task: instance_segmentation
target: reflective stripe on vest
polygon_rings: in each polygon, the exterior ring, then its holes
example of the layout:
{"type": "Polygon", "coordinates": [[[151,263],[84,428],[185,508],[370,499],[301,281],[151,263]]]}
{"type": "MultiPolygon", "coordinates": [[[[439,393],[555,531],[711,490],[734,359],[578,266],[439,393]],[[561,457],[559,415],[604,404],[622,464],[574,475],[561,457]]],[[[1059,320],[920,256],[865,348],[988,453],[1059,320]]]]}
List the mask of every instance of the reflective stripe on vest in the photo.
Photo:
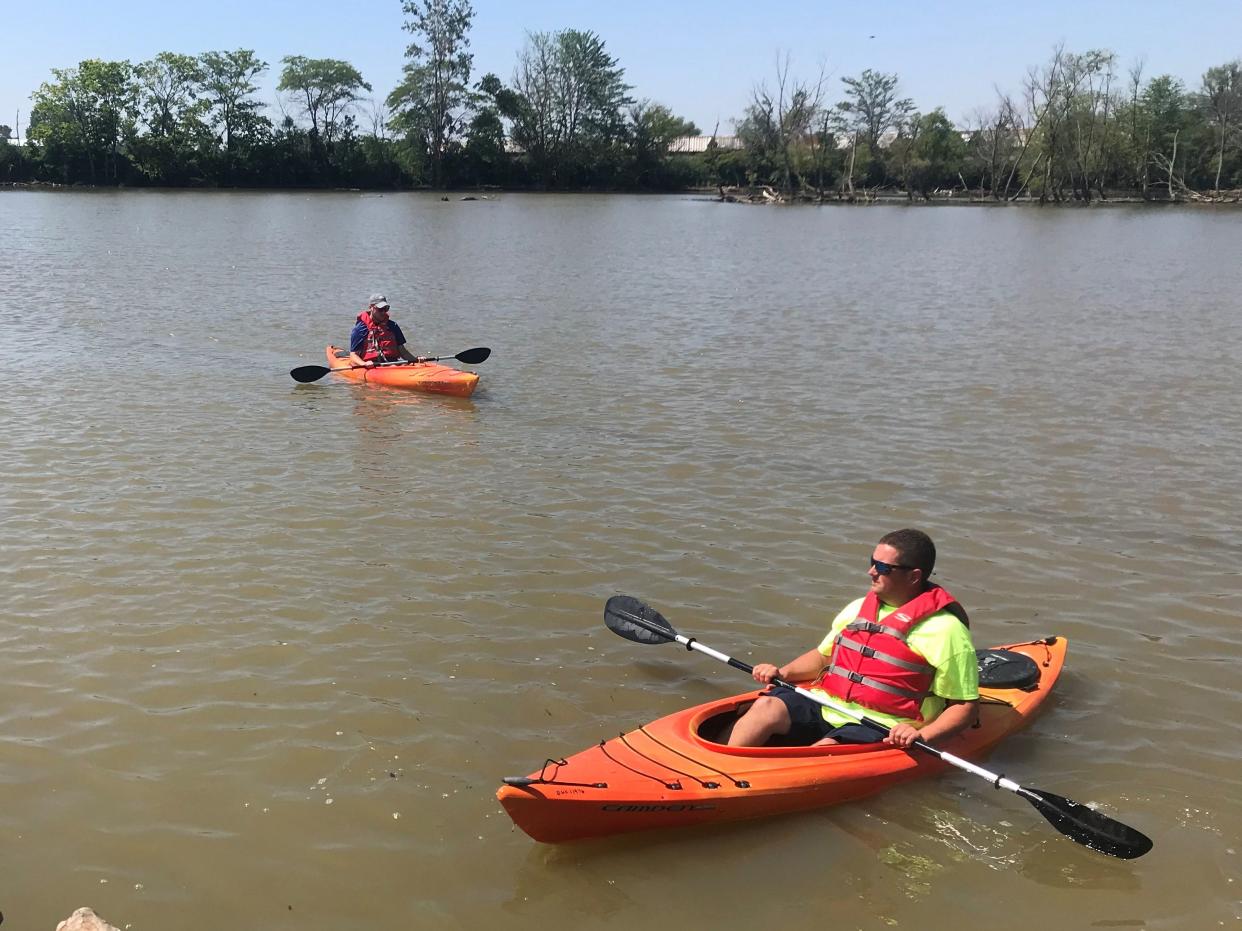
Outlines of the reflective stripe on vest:
{"type": "Polygon", "coordinates": [[[943,610],[958,614],[949,606],[958,607],[954,598],[943,589],[935,585],[885,618],[883,622],[878,621],[879,598],[870,592],[863,602],[856,620],[846,625],[834,639],[830,664],[816,685],[830,694],[872,710],[916,721],[922,721],[921,703],[929,694],[936,669],[906,643],[910,631],[929,616],[943,610]]]}
{"type": "MultiPolygon", "coordinates": [[[[885,662],[903,669],[914,672],[934,673],[935,669],[931,664],[910,662],[886,653],[869,646],[864,646],[852,640],[843,640],[838,638],[837,642],[844,648],[854,650],[860,653],[865,657],[878,657],[885,662]]],[[[892,630],[878,625],[858,625],[857,626],[874,627],[880,630],[892,630]]],[[[851,624],[850,628],[855,629],[857,625],[851,624]]]]}

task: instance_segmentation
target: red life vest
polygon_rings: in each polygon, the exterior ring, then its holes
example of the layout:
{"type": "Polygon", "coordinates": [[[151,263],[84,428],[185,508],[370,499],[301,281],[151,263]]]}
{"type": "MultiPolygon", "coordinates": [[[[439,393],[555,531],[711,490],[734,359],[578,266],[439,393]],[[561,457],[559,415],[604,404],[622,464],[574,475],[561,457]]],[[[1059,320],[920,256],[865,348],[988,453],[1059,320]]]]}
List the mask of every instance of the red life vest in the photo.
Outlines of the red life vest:
{"type": "Polygon", "coordinates": [[[941,610],[948,610],[968,625],[964,610],[945,589],[933,584],[929,589],[887,616],[882,622],[878,621],[879,597],[873,592],[868,593],[855,620],[842,629],[834,640],[830,662],[816,686],[829,694],[872,710],[922,722],[921,703],[929,695],[936,669],[905,643],[911,630],[929,616],[941,610]]]}
{"type": "Polygon", "coordinates": [[[400,358],[400,346],[395,339],[387,322],[382,324],[372,320],[369,311],[365,310],[359,314],[357,321],[363,324],[367,329],[366,340],[361,358],[365,361],[393,361],[400,358]]]}

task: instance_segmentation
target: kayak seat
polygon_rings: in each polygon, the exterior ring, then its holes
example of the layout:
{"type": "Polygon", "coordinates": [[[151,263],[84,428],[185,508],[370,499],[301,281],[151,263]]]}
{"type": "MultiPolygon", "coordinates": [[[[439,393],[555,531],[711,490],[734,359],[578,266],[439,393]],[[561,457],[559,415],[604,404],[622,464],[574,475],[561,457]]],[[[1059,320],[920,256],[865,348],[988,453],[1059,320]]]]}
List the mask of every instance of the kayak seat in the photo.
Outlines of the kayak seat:
{"type": "Polygon", "coordinates": [[[1002,649],[985,649],[976,651],[979,674],[979,686],[1000,689],[1017,689],[1030,691],[1036,688],[1040,680],[1040,670],[1038,664],[1029,656],[1014,651],[1002,649]]]}

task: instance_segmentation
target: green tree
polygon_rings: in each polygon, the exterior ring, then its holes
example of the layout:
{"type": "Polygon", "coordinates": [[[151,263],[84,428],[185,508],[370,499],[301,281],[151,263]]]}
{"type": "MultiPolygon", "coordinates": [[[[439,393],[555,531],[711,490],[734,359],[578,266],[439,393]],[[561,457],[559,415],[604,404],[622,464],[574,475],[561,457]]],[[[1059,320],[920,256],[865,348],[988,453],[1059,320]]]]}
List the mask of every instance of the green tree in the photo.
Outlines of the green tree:
{"type": "Polygon", "coordinates": [[[883,136],[907,120],[914,111],[913,102],[908,98],[897,98],[898,78],[896,74],[885,74],[865,69],[858,78],[844,77],[842,81],[846,88],[846,98],[837,105],[852,129],[857,130],[873,155],[877,154],[883,136]]]}
{"type": "Polygon", "coordinates": [[[165,183],[188,183],[193,176],[198,148],[208,144],[211,134],[203,119],[209,104],[197,96],[205,77],[199,60],[193,56],[164,52],[135,67],[140,115],[148,131],[130,142],[130,156],[135,165],[149,180],[165,183]]]}
{"type": "Polygon", "coordinates": [[[224,160],[224,183],[232,183],[240,147],[254,145],[270,127],[270,121],[259,113],[260,103],[251,96],[258,90],[255,80],[269,65],[256,57],[252,49],[239,49],[231,52],[206,51],[199,59],[203,70],[201,93],[208,104],[208,113],[219,144],[223,146],[224,160]]]}
{"type": "Polygon", "coordinates": [[[135,73],[138,83],[141,114],[150,134],[161,137],[171,137],[182,133],[199,119],[205,107],[197,98],[198,90],[204,79],[204,73],[198,59],[192,56],[164,51],[151,60],[136,66],[135,73]]]}
{"type": "Polygon", "coordinates": [[[632,103],[621,65],[607,52],[604,41],[594,32],[569,29],[558,32],[528,34],[526,46],[519,55],[514,88],[520,99],[512,129],[513,140],[527,152],[531,165],[542,186],[555,186],[565,181],[578,185],[610,183],[609,170],[616,163],[617,147],[625,132],[623,108],[632,103]]]}
{"type": "Polygon", "coordinates": [[[407,61],[403,68],[404,79],[388,96],[388,105],[393,114],[392,126],[397,131],[417,140],[430,165],[432,185],[439,187],[445,183],[445,159],[451,148],[459,142],[472,101],[469,85],[473,56],[469,51],[468,34],[474,13],[468,0],[403,0],[402,9],[409,16],[403,28],[416,37],[406,50],[407,61]]]}
{"type": "Polygon", "coordinates": [[[500,78],[493,73],[488,73],[481,78],[476,86],[479,98],[476,102],[477,108],[493,108],[500,117],[511,120],[515,119],[520,112],[521,100],[516,91],[504,85],[500,78]]]}
{"type": "Polygon", "coordinates": [[[623,123],[622,109],[633,101],[627,94],[631,87],[624,82],[624,70],[615,58],[606,51],[604,40],[593,32],[568,29],[557,34],[557,42],[560,62],[559,87],[560,116],[564,137],[569,141],[608,142],[619,137],[623,123]]]}
{"type": "Polygon", "coordinates": [[[517,95],[494,74],[488,73],[481,78],[476,86],[476,110],[468,128],[464,155],[465,159],[464,171],[467,178],[475,184],[491,183],[504,184],[509,176],[505,144],[504,119],[516,117],[519,107],[517,95]]]}
{"type": "Polygon", "coordinates": [[[630,105],[627,115],[628,148],[630,161],[627,180],[630,186],[649,189],[668,187],[669,145],[677,137],[701,135],[695,124],[678,117],[666,106],[645,99],[630,105]]]}
{"type": "Polygon", "coordinates": [[[926,198],[933,189],[953,186],[963,167],[966,158],[967,146],[960,132],[950,121],[942,108],[937,108],[930,113],[920,116],[917,120],[910,149],[911,157],[906,176],[907,190],[921,194],[926,198]]]}
{"type": "Polygon", "coordinates": [[[134,133],[138,95],[132,80],[133,69],[129,61],[106,61],[93,59],[80,62],[77,68],[53,69],[54,82],[45,82],[32,96],[33,102],[28,138],[43,148],[47,160],[59,163],[64,181],[73,180],[75,167],[84,163],[87,169],[87,180],[92,183],[120,180],[121,145],[134,133]]]}
{"type": "Polygon", "coordinates": [[[328,145],[338,138],[343,128],[343,121],[360,98],[363,90],[371,92],[371,85],[364,81],[359,71],[347,62],[333,59],[311,59],[304,56],[288,56],[282,59],[283,68],[277,90],[295,95],[310,122],[313,136],[328,145]]]}

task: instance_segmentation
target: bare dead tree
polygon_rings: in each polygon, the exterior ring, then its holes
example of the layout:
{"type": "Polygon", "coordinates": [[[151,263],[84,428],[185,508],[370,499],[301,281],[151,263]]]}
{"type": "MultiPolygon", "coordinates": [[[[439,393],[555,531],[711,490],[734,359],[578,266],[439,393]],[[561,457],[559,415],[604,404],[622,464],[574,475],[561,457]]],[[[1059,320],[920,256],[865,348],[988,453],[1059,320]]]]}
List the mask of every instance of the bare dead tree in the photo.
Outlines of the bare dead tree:
{"type": "MultiPolygon", "coordinates": [[[[1007,199],[1007,193],[1000,189],[1002,172],[1012,177],[1015,148],[1021,152],[1029,141],[1022,138],[1018,130],[1020,120],[1010,99],[1000,94],[998,89],[999,104],[994,110],[976,109],[969,120],[972,129],[970,153],[980,168],[978,197],[991,196],[994,200],[1007,199]]],[[[963,189],[967,185],[963,179],[963,189]]]]}
{"type": "Polygon", "coordinates": [[[1177,177],[1176,167],[1179,130],[1174,131],[1171,154],[1167,156],[1159,152],[1152,152],[1152,161],[1165,172],[1169,200],[1180,200],[1180,192],[1188,190],[1183,180],[1177,177]],[[1179,193],[1174,193],[1176,187],[1179,193]]]}
{"type": "MultiPolygon", "coordinates": [[[[1064,84],[1065,54],[1063,44],[1054,48],[1052,59],[1043,69],[1029,68],[1024,84],[1026,105],[1033,118],[1030,132],[1032,141],[1039,138],[1042,150],[1043,173],[1043,181],[1040,192],[1040,204],[1045,203],[1050,196],[1057,200],[1061,199],[1058,156],[1065,124],[1068,117],[1064,84]]],[[[1034,164],[1021,186],[1024,190],[1034,178],[1034,164]]]]}
{"type": "Polygon", "coordinates": [[[387,107],[373,97],[369,97],[363,109],[363,114],[371,128],[371,135],[380,140],[388,139],[387,107]]]}
{"type": "Polygon", "coordinates": [[[1060,92],[1061,104],[1066,120],[1066,132],[1063,137],[1071,185],[1076,195],[1086,202],[1090,202],[1093,187],[1103,198],[1104,194],[1103,174],[1113,100],[1111,91],[1116,57],[1111,51],[1092,50],[1080,55],[1066,55],[1060,92]]]}
{"type": "Polygon", "coordinates": [[[1146,200],[1148,191],[1151,142],[1151,125],[1141,105],[1142,78],[1144,63],[1141,59],[1131,67],[1129,74],[1129,111],[1128,130],[1131,147],[1133,182],[1146,200]]]}
{"type": "Polygon", "coordinates": [[[752,92],[752,100],[743,123],[748,125],[752,141],[757,143],[780,164],[781,189],[788,195],[793,195],[795,178],[801,184],[802,180],[796,164],[797,147],[807,144],[821,110],[827,76],[822,66],[815,82],[805,82],[791,77],[791,57],[786,53],[777,55],[774,92],[769,90],[766,84],[757,85],[752,92]]]}
{"type": "Polygon", "coordinates": [[[1217,164],[1214,185],[1214,190],[1219,191],[1225,152],[1242,121],[1242,60],[1235,60],[1224,65],[1211,68],[1203,75],[1201,92],[1199,97],[1202,110],[1217,136],[1217,164]]]}

